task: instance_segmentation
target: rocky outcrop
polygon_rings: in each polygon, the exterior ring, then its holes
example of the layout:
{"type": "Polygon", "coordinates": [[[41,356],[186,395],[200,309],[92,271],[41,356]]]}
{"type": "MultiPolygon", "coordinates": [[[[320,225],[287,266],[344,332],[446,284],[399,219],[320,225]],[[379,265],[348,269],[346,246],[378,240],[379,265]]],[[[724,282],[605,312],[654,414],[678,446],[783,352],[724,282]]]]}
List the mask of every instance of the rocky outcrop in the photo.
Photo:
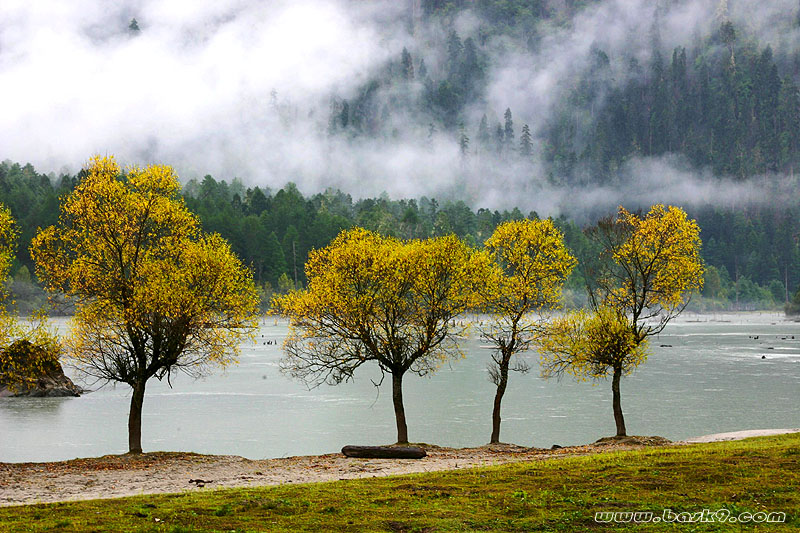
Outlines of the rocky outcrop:
{"type": "Polygon", "coordinates": [[[30,374],[23,380],[18,379],[10,380],[10,368],[0,369],[0,397],[76,397],[86,391],[72,382],[64,373],[61,364],[56,360],[50,360],[46,364],[34,365],[33,361],[42,359],[42,349],[26,340],[18,340],[7,348],[6,352],[14,354],[16,373],[20,373],[19,369],[32,368],[40,366],[38,370],[29,372],[30,374]]]}

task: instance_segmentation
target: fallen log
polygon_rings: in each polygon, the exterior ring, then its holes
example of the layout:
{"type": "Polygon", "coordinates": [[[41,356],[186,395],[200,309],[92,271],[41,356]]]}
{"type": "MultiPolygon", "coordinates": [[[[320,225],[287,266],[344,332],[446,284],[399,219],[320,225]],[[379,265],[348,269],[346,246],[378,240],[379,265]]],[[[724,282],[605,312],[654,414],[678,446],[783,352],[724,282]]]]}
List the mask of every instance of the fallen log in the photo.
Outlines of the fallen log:
{"type": "Polygon", "coordinates": [[[424,449],[418,447],[402,446],[363,446],[347,445],[342,448],[342,454],[348,457],[361,458],[378,458],[401,459],[419,459],[425,457],[426,453],[424,449]]]}

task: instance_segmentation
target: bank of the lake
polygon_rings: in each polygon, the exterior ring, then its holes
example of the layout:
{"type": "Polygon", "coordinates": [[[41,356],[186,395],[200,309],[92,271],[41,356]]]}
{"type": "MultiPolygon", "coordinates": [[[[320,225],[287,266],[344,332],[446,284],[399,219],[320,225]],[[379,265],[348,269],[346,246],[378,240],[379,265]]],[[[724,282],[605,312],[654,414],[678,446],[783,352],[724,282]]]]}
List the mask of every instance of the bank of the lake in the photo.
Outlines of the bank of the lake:
{"type": "MultiPolygon", "coordinates": [[[[608,513],[639,513],[637,520],[651,517],[647,527],[655,531],[674,530],[676,524],[668,520],[700,518],[707,508],[706,521],[678,525],[696,531],[716,531],[731,528],[794,532],[800,525],[800,495],[795,488],[800,484],[800,433],[713,443],[561,456],[548,460],[526,460],[499,466],[443,472],[308,484],[216,490],[192,488],[192,492],[0,508],[0,521],[8,531],[41,531],[55,529],[74,531],[306,531],[581,531],[610,526],[597,523],[608,519],[608,513]],[[780,521],[766,524],[766,518],[780,521]]],[[[613,525],[615,531],[635,530],[643,525],[629,521],[613,525]]]]}

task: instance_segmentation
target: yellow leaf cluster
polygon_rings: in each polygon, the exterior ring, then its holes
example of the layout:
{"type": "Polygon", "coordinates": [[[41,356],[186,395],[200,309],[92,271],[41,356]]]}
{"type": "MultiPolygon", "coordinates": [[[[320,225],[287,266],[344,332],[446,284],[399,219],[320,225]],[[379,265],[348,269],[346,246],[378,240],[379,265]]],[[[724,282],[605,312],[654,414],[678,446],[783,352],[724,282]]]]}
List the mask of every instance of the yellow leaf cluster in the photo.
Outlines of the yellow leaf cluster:
{"type": "Polygon", "coordinates": [[[31,327],[22,327],[16,319],[3,310],[0,314],[0,381],[13,392],[27,389],[34,385],[37,379],[44,374],[55,370],[60,367],[59,360],[62,351],[62,347],[58,335],[48,327],[46,319],[42,313],[38,313],[31,317],[32,323],[31,327]]]}
{"type": "Polygon", "coordinates": [[[626,317],[610,307],[601,306],[594,312],[579,310],[554,318],[547,331],[539,340],[539,350],[541,358],[542,375],[546,377],[567,373],[579,380],[605,378],[617,368],[623,376],[630,373],[647,358],[647,342],[638,340],[626,317]]]}
{"type": "Polygon", "coordinates": [[[292,329],[285,345],[288,355],[287,366],[290,372],[299,377],[312,375],[336,381],[349,378],[354,368],[367,360],[376,360],[385,369],[401,371],[412,370],[421,374],[432,370],[448,356],[458,353],[448,321],[464,311],[474,302],[476,285],[485,279],[490,264],[486,256],[470,248],[453,235],[432,239],[403,241],[359,228],[341,232],[326,248],[311,252],[306,266],[307,289],[276,297],[272,304],[275,311],[291,318],[292,329]]]}
{"type": "Polygon", "coordinates": [[[620,207],[616,219],[601,228],[601,241],[608,266],[598,276],[597,283],[601,290],[597,298],[599,304],[607,305],[630,317],[632,326],[639,340],[661,331],[667,322],[682,311],[692,294],[702,289],[704,268],[700,254],[701,244],[698,225],[680,208],[658,204],[652,207],[644,217],[634,214],[620,207]],[[647,324],[653,318],[655,322],[647,324]]]}
{"type": "Polygon", "coordinates": [[[4,205],[0,204],[0,304],[7,297],[6,286],[8,275],[14,259],[14,255],[19,231],[9,210],[4,205]]]}
{"type": "MultiPolygon", "coordinates": [[[[648,301],[668,309],[674,308],[682,302],[686,294],[700,290],[703,282],[703,267],[700,255],[700,245],[699,228],[694,220],[689,220],[685,212],[679,208],[654,205],[643,219],[621,208],[618,215],[619,222],[631,228],[630,236],[613,254],[615,261],[639,272],[642,278],[643,290],[649,293],[648,301]]],[[[626,300],[635,299],[637,286],[622,286],[620,296],[626,300]]]]}
{"type": "Polygon", "coordinates": [[[566,247],[561,233],[549,219],[541,220],[524,220],[505,222],[498,226],[492,236],[486,241],[485,246],[498,267],[493,273],[494,275],[487,285],[486,299],[491,309],[502,314],[516,315],[543,308],[555,308],[559,305],[561,287],[577,262],[566,247]]]}
{"type": "Polygon", "coordinates": [[[112,157],[95,157],[91,161],[81,182],[63,203],[59,224],[40,230],[30,247],[38,275],[51,291],[60,291],[76,299],[78,306],[73,333],[69,340],[70,353],[90,375],[106,379],[129,382],[138,373],[161,376],[175,368],[188,367],[200,368],[209,363],[225,364],[238,352],[238,339],[256,325],[257,295],[251,275],[219,235],[206,235],[201,232],[196,217],[190,213],[179,196],[179,180],[170,167],[158,165],[131,169],[124,175],[112,157]]]}
{"type": "Polygon", "coordinates": [[[33,383],[36,377],[41,375],[43,371],[52,367],[58,362],[61,348],[56,335],[49,331],[43,314],[35,314],[31,317],[33,322],[30,327],[23,327],[15,317],[10,315],[6,306],[7,293],[6,284],[10,268],[14,260],[17,241],[19,231],[9,210],[0,203],[0,380],[12,390],[24,389],[33,383]]]}

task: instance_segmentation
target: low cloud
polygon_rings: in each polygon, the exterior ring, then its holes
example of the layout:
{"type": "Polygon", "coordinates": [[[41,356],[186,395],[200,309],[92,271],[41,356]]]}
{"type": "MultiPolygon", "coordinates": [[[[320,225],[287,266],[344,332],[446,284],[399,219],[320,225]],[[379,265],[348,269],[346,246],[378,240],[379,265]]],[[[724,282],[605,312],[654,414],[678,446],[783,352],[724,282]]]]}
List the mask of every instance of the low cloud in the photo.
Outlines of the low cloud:
{"type": "MultiPolygon", "coordinates": [[[[452,134],[428,132],[428,118],[393,114],[392,135],[350,137],[327,134],[332,97],[352,98],[408,45],[417,59],[423,55],[414,48],[415,39],[444,40],[431,29],[411,35],[409,2],[337,0],[295,0],[214,2],[137,0],[79,0],[74,2],[6,0],[0,10],[0,80],[6,105],[0,116],[0,157],[35,164],[40,171],[77,170],[93,153],[116,154],[123,163],[168,162],[186,179],[210,174],[222,179],[242,178],[248,185],[279,187],[293,180],[305,194],[335,187],[357,196],[419,197],[423,195],[464,200],[476,207],[535,209],[541,214],[579,215],[587,210],[659,202],[679,204],[765,202],[764,183],[782,190],[794,181],[770,175],[738,183],[692,167],[673,157],[633,159],[620,171],[615,183],[578,189],[557,186],[560,176],[551,177],[538,150],[527,162],[473,150],[464,158],[452,134]],[[139,33],[127,30],[132,18],[138,19],[139,33]]],[[[593,49],[603,49],[612,59],[612,84],[626,83],[623,65],[632,57],[646,65],[655,38],[665,52],[675,46],[689,46],[716,29],[725,15],[775,47],[797,47],[797,29],[785,15],[797,11],[793,1],[779,0],[768,5],[742,0],[721,13],[720,2],[695,0],[673,2],[659,9],[647,0],[608,0],[588,6],[560,29],[543,22],[539,29],[540,41],[535,53],[505,38],[487,42],[491,63],[486,99],[469,110],[475,125],[483,112],[496,118],[508,106],[514,111],[516,128],[527,122],[537,138],[578,75],[588,69],[593,49]]],[[[454,22],[464,37],[478,31],[480,20],[468,13],[454,22]]],[[[436,69],[438,58],[430,57],[429,68],[436,69]]],[[[384,104],[396,95],[383,93],[384,104]]]]}

